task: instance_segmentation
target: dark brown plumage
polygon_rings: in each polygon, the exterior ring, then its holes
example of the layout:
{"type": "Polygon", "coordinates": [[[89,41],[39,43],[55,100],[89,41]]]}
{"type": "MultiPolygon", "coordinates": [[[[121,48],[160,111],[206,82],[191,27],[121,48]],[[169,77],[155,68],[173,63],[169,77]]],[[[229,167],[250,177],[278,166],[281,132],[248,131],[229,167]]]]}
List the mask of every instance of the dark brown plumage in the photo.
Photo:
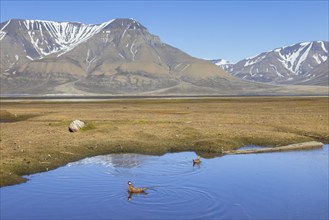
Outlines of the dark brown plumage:
{"type": "Polygon", "coordinates": [[[193,164],[200,164],[201,163],[200,156],[198,156],[196,160],[195,158],[193,161],[193,164]]]}
{"type": "Polygon", "coordinates": [[[133,186],[131,181],[129,181],[128,184],[128,192],[131,193],[141,193],[145,192],[146,188],[136,188],[133,186]]]}

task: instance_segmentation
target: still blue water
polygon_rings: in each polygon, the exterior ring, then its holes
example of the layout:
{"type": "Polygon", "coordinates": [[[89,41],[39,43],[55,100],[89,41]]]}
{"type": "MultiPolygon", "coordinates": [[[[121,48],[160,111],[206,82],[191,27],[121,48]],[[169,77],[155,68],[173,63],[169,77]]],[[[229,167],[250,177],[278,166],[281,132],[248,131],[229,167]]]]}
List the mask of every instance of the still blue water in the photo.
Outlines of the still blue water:
{"type": "Polygon", "coordinates": [[[209,159],[201,158],[201,166],[193,166],[192,161],[197,155],[193,152],[171,153],[160,156],[150,156],[134,154],[117,154],[94,157],[71,163],[65,166],[52,171],[27,176],[29,180],[27,183],[1,188],[1,219],[116,219],[120,218],[143,219],[211,219],[328,219],[328,144],[321,150],[243,155],[230,155],[209,159]],[[137,194],[129,195],[127,191],[127,183],[130,179],[135,186],[149,187],[146,194],[137,194]]]}

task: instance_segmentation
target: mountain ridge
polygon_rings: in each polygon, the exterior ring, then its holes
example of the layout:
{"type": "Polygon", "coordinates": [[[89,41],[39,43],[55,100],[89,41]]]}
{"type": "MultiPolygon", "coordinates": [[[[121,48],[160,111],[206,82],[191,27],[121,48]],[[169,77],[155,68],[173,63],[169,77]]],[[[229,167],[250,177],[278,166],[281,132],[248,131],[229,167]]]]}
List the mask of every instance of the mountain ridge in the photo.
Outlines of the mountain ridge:
{"type": "Polygon", "coordinates": [[[161,91],[183,88],[198,91],[220,91],[213,82],[219,81],[217,85],[227,86],[222,81],[228,82],[228,84],[240,84],[253,85],[238,80],[223,71],[216,68],[204,61],[193,57],[171,46],[161,42],[160,38],[149,33],[146,28],[134,19],[113,19],[97,25],[87,25],[79,23],[26,20],[10,20],[0,24],[1,31],[1,93],[65,93],[69,92],[82,93],[119,94],[161,91]]]}
{"type": "MultiPolygon", "coordinates": [[[[255,56],[244,59],[234,64],[227,65],[218,63],[223,69],[229,72],[234,76],[239,78],[258,82],[275,84],[318,85],[328,86],[328,64],[326,64],[328,60],[328,41],[312,41],[308,42],[302,42],[291,45],[273,49],[273,50],[267,52],[263,52],[255,56]],[[317,83],[313,84],[315,78],[319,78],[320,73],[322,80],[317,80],[317,83]],[[319,66],[322,66],[320,71],[319,66]]],[[[216,59],[211,62],[216,63],[216,59]]]]}
{"type": "Polygon", "coordinates": [[[239,79],[233,76],[207,61],[193,57],[178,49],[162,42],[159,37],[148,32],[146,28],[134,19],[113,19],[96,25],[92,24],[84,24],[76,22],[56,22],[37,20],[10,20],[0,24],[1,36],[1,56],[0,63],[1,95],[20,94],[105,94],[109,95],[142,94],[152,95],[175,94],[181,95],[200,94],[277,94],[296,93],[300,94],[317,93],[324,93],[313,88],[302,87],[295,89],[278,87],[239,79]]]}

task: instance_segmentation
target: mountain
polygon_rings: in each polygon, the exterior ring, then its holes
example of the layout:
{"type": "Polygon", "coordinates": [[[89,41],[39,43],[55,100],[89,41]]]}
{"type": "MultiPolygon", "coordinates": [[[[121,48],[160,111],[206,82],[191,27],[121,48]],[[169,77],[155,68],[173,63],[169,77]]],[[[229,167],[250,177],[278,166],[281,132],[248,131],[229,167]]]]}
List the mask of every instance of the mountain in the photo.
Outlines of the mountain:
{"type": "Polygon", "coordinates": [[[268,52],[264,52],[256,56],[242,60],[233,65],[229,66],[221,64],[220,65],[223,69],[229,72],[234,76],[243,79],[260,82],[275,84],[313,85],[317,85],[328,86],[329,80],[328,51],[328,41],[313,41],[311,42],[305,42],[296,44],[289,46],[278,48],[268,52]]]}
{"type": "Polygon", "coordinates": [[[313,88],[285,88],[242,80],[235,77],[207,61],[192,57],[178,49],[162,42],[159,37],[149,33],[147,28],[134,19],[115,19],[99,24],[84,24],[76,22],[62,22],[35,20],[13,19],[0,24],[0,42],[1,46],[0,69],[0,76],[1,96],[8,96],[25,94],[30,95],[61,94],[98,95],[102,94],[111,95],[178,95],[223,94],[280,94],[295,93],[299,94],[318,93],[323,92],[313,88]]]}
{"type": "Polygon", "coordinates": [[[158,37],[149,33],[146,28],[134,19],[115,19],[99,24],[90,25],[74,22],[56,22],[50,21],[13,19],[0,24],[1,58],[0,62],[1,76],[1,94],[89,94],[108,94],[171,93],[230,93],[232,88],[250,87],[264,87],[239,80],[203,60],[192,57],[172,46],[162,43],[158,37]]]}
{"type": "Polygon", "coordinates": [[[235,64],[230,62],[230,61],[223,59],[214,59],[216,60],[211,60],[211,62],[225,70],[225,71],[230,72],[234,65],[235,64]]]}

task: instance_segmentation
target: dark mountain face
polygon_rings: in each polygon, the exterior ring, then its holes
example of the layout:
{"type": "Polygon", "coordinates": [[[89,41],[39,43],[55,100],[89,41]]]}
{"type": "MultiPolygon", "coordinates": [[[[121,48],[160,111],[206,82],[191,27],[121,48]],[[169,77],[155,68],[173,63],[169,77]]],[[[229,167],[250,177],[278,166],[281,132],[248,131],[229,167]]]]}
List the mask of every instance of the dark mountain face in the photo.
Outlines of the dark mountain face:
{"type": "Polygon", "coordinates": [[[229,72],[233,75],[239,78],[254,81],[275,84],[316,85],[328,86],[329,77],[329,71],[327,67],[328,57],[328,41],[314,41],[312,42],[308,42],[300,43],[290,46],[275,49],[269,52],[265,52],[253,57],[242,60],[235,64],[230,66],[224,65],[219,65],[225,70],[229,72]]]}

